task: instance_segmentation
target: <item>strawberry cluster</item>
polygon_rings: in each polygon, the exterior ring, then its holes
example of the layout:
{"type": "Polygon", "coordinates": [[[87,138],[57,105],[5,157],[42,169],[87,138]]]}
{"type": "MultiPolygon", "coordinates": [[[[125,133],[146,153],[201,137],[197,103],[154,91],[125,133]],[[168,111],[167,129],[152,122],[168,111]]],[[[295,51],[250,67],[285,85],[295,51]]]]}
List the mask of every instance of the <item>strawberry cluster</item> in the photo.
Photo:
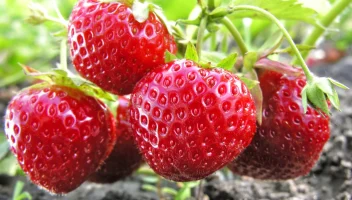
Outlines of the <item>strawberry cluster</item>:
{"type": "Polygon", "coordinates": [[[13,98],[8,107],[5,119],[6,135],[22,169],[34,183],[53,193],[67,193],[75,189],[86,180],[101,183],[110,183],[124,178],[129,175],[145,161],[157,174],[174,181],[189,181],[202,179],[227,165],[236,174],[262,179],[281,180],[293,178],[307,174],[318,158],[323,146],[329,137],[329,117],[308,106],[308,113],[304,115],[301,92],[307,81],[301,76],[296,77],[269,71],[260,72],[260,87],[263,93],[263,102],[262,123],[257,122],[255,101],[245,83],[236,75],[222,68],[206,68],[194,61],[187,59],[176,59],[166,63],[164,56],[166,52],[177,53],[176,43],[162,20],[151,10],[146,20],[142,22],[136,20],[129,5],[121,2],[104,3],[97,0],[79,0],[71,15],[68,30],[69,46],[73,64],[79,74],[106,91],[118,95],[131,94],[130,98],[126,96],[119,96],[116,118],[102,101],[78,87],[70,87],[61,82],[43,82],[23,90],[13,98]]]}

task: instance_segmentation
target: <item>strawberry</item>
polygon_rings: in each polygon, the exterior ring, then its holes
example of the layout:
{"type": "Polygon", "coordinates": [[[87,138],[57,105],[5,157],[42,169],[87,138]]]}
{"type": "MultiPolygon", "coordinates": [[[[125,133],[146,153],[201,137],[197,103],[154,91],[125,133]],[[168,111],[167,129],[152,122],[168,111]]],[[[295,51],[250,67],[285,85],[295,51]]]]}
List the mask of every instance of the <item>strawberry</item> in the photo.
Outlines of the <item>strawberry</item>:
{"type": "Polygon", "coordinates": [[[290,76],[271,71],[266,71],[260,75],[260,86],[263,92],[263,102],[262,125],[258,126],[257,130],[252,142],[247,149],[228,166],[235,174],[252,177],[258,179],[283,180],[295,178],[307,174],[314,165],[319,157],[324,145],[330,137],[329,121],[329,117],[317,111],[312,107],[308,106],[307,114],[304,114],[302,103],[301,92],[303,88],[306,84],[306,80],[303,74],[298,77],[290,76]]]}
{"type": "Polygon", "coordinates": [[[74,8],[71,14],[69,24],[69,37],[70,52],[74,65],[78,72],[85,78],[93,82],[103,89],[112,93],[122,95],[131,93],[136,83],[149,71],[164,63],[164,54],[166,50],[176,54],[176,44],[173,37],[168,31],[166,27],[154,12],[150,12],[146,21],[140,23],[135,19],[129,6],[119,2],[103,3],[98,0],[80,0],[74,8]]]}
{"type": "Polygon", "coordinates": [[[133,133],[131,127],[129,109],[129,97],[125,96],[119,96],[119,103],[117,111],[117,130],[119,137],[116,142],[115,146],[112,152],[108,158],[98,171],[91,175],[89,179],[90,181],[100,183],[112,183],[128,176],[134,172],[143,162],[142,157],[134,141],[133,133]]]}
{"type": "Polygon", "coordinates": [[[137,144],[145,160],[156,173],[168,179],[175,181],[190,181],[204,178],[224,166],[236,157],[251,142],[256,126],[254,101],[249,91],[242,81],[235,75],[222,69],[201,69],[194,61],[184,60],[177,60],[166,64],[161,68],[156,69],[146,75],[136,86],[131,97],[131,122],[137,144]]]}
{"type": "Polygon", "coordinates": [[[90,174],[94,173],[97,169],[108,156],[111,151],[116,140],[115,121],[112,115],[103,103],[77,89],[64,86],[44,84],[36,85],[21,91],[11,100],[7,109],[5,119],[5,132],[13,152],[17,158],[19,164],[23,170],[29,177],[32,182],[44,188],[50,192],[60,194],[67,193],[73,190],[83,183],[90,174]]]}

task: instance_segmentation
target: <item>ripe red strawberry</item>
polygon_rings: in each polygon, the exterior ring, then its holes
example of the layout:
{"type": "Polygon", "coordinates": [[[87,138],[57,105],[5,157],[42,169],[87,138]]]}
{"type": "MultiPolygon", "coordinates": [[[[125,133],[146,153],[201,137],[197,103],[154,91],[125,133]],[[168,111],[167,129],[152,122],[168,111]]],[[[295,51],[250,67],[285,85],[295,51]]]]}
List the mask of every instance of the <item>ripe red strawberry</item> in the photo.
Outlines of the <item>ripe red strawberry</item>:
{"type": "Polygon", "coordinates": [[[117,131],[119,136],[117,140],[114,148],[112,152],[108,158],[98,171],[91,175],[89,179],[90,181],[100,183],[112,183],[119,180],[124,178],[132,174],[143,162],[142,157],[134,141],[133,133],[131,127],[129,109],[129,97],[125,96],[119,96],[119,103],[117,111],[117,131]]]}
{"type": "Polygon", "coordinates": [[[136,85],[131,98],[131,122],[137,144],[146,161],[156,173],[168,179],[176,181],[190,181],[204,178],[227,164],[237,156],[251,141],[255,131],[255,108],[253,99],[248,89],[238,77],[222,69],[202,69],[196,63],[186,60],[179,60],[165,64],[163,68],[159,68],[149,73],[136,85]]]}
{"type": "Polygon", "coordinates": [[[260,75],[260,85],[263,92],[264,100],[263,104],[262,125],[257,127],[257,131],[252,142],[244,152],[228,166],[233,172],[239,175],[249,176],[258,179],[282,180],[295,178],[307,174],[316,162],[319,157],[323,147],[330,135],[329,122],[329,117],[318,112],[309,106],[307,114],[303,114],[303,109],[301,95],[301,91],[306,84],[306,80],[304,76],[294,77],[281,74],[276,72],[267,71],[260,75]]]}
{"type": "Polygon", "coordinates": [[[172,35],[169,34],[166,27],[154,12],[150,12],[148,18],[145,22],[141,23],[135,20],[131,10],[128,6],[118,2],[107,3],[103,3],[98,0],[80,0],[74,8],[70,17],[69,30],[69,36],[70,51],[74,65],[78,72],[85,78],[93,82],[105,90],[120,95],[131,93],[136,83],[149,71],[164,63],[164,54],[166,50],[176,54],[176,44],[172,35]]]}
{"type": "Polygon", "coordinates": [[[29,177],[31,181],[51,192],[60,194],[69,192],[73,190],[83,183],[91,173],[95,172],[110,153],[116,140],[115,123],[113,116],[105,106],[98,100],[92,97],[86,95],[80,90],[58,85],[41,84],[23,90],[12,99],[7,109],[5,119],[5,131],[13,153],[15,154],[20,165],[23,170],[29,177]]]}

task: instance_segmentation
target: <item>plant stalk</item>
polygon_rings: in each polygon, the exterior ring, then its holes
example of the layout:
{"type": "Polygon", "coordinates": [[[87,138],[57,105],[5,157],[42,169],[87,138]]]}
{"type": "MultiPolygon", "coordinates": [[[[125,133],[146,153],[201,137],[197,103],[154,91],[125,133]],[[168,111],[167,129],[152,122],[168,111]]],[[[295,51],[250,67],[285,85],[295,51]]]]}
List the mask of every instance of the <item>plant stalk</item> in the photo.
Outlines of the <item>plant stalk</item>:
{"type": "Polygon", "coordinates": [[[224,17],[221,21],[222,24],[229,30],[231,34],[234,38],[238,45],[243,56],[248,52],[248,50],[244,41],[241,35],[237,29],[233,24],[229,18],[228,17],[224,17]]]}
{"type": "Polygon", "coordinates": [[[197,39],[197,43],[196,47],[199,58],[201,58],[201,54],[203,43],[203,39],[207,24],[208,20],[208,16],[203,16],[201,20],[200,25],[198,31],[197,39]]]}
{"type": "MultiPolygon", "coordinates": [[[[334,4],[330,11],[322,18],[320,22],[322,26],[316,26],[309,36],[304,40],[303,44],[310,46],[315,46],[317,40],[321,37],[325,30],[323,27],[329,27],[331,24],[342,11],[352,2],[351,0],[337,0],[334,4]]],[[[309,53],[309,51],[302,53],[302,58],[306,59],[309,53]]],[[[296,57],[292,63],[296,64],[300,61],[296,57]]]]}
{"type": "Polygon", "coordinates": [[[215,0],[208,0],[208,10],[210,11],[214,10],[215,6],[215,0]]]}
{"type": "Polygon", "coordinates": [[[64,39],[61,41],[60,52],[60,68],[65,71],[69,70],[68,69],[67,60],[67,41],[68,40],[64,39]]]}
{"type": "Polygon", "coordinates": [[[243,10],[249,10],[257,12],[263,15],[269,19],[276,24],[283,33],[293,50],[298,59],[299,63],[301,66],[304,72],[307,79],[307,82],[311,83],[312,82],[314,78],[312,73],[311,73],[302,56],[299,50],[295,44],[293,40],[288,32],[279,20],[273,15],[269,12],[261,8],[254,6],[235,6],[230,9],[229,12],[233,12],[243,10]]]}

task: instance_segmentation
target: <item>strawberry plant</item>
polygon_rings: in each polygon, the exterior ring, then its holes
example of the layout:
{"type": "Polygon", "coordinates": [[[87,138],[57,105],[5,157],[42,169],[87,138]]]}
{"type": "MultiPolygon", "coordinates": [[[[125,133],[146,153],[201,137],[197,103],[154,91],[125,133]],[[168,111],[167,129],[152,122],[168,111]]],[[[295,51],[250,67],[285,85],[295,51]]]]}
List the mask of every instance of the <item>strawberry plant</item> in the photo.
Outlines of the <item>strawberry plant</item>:
{"type": "MultiPolygon", "coordinates": [[[[158,193],[159,197],[168,196],[178,199],[191,198],[192,188],[203,186],[200,181],[226,166],[236,174],[266,180],[283,180],[292,179],[308,174],[318,159],[330,135],[330,108],[341,109],[336,87],[348,89],[345,85],[329,77],[318,77],[311,72],[305,61],[309,53],[336,18],[351,4],[349,0],[337,0],[327,7],[315,8],[313,4],[297,0],[202,0],[184,4],[189,18],[179,18],[185,11],[175,14],[168,4],[157,1],[162,7],[149,1],[129,0],[78,0],[65,18],[56,7],[55,15],[39,4],[31,4],[28,22],[35,25],[52,24],[56,27],[52,39],[60,40],[59,63],[52,69],[19,65],[26,76],[38,80],[14,95],[7,108],[4,122],[7,144],[0,139],[0,160],[7,160],[9,148],[16,157],[20,167],[33,183],[54,194],[65,194],[74,190],[84,182],[110,183],[121,180],[136,171],[144,161],[152,169],[138,170],[139,175],[147,171],[151,177],[144,177],[144,189],[158,193]],[[314,27],[312,31],[299,45],[295,36],[301,34],[296,29],[303,23],[314,27]],[[178,182],[171,188],[162,186],[166,179],[178,182]],[[130,95],[131,99],[116,95],[130,95]],[[287,60],[287,55],[291,55],[292,61],[287,60]],[[169,11],[165,16],[162,10],[169,11]]],[[[1,84],[5,85],[17,79],[13,78],[1,84]]]]}

